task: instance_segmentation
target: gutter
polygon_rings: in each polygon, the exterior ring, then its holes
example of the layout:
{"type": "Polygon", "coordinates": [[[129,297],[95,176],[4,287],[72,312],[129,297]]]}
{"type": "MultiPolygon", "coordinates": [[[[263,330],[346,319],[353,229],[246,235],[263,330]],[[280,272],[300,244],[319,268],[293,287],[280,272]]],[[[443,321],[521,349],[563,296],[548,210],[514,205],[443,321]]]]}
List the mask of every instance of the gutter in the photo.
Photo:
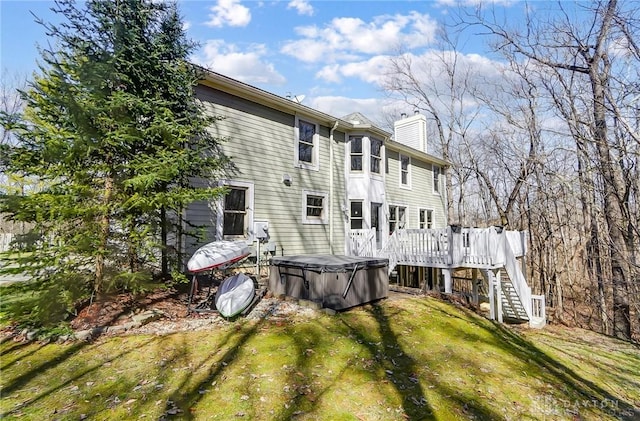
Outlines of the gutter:
{"type": "Polygon", "coordinates": [[[334,255],[334,215],[333,217],[334,209],[334,172],[334,132],[337,128],[340,120],[336,120],[333,127],[330,130],[329,143],[330,141],[330,160],[329,165],[330,169],[329,174],[329,222],[330,238],[329,236],[330,244],[330,254],[334,255]]]}

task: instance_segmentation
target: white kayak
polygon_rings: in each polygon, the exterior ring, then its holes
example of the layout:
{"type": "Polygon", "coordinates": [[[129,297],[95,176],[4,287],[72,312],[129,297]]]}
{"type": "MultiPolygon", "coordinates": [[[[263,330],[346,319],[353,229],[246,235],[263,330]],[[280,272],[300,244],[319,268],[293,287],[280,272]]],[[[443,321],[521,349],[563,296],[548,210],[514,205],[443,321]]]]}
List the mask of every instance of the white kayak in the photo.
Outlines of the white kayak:
{"type": "Polygon", "coordinates": [[[216,241],[207,244],[201,247],[192,255],[187,264],[187,269],[194,273],[214,269],[220,266],[236,262],[244,258],[250,254],[250,250],[245,241],[216,241]]]}
{"type": "Polygon", "coordinates": [[[215,300],[216,308],[223,317],[230,318],[236,316],[248,307],[254,299],[255,293],[255,288],[253,280],[245,274],[239,273],[225,279],[219,287],[217,291],[215,300]]]}

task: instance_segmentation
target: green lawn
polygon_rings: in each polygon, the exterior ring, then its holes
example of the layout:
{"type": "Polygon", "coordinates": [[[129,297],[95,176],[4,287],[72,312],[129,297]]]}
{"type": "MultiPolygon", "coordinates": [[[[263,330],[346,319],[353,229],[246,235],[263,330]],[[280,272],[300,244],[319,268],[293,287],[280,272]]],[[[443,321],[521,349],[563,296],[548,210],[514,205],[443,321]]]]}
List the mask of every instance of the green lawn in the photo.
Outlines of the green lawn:
{"type": "Polygon", "coordinates": [[[512,329],[496,325],[470,312],[429,297],[386,300],[333,316],[321,314],[316,318],[285,323],[266,320],[250,322],[240,319],[222,329],[158,336],[125,336],[104,338],[92,343],[54,344],[19,343],[8,340],[0,344],[2,397],[0,403],[0,417],[28,419],[150,419],[352,420],[459,419],[566,419],[571,420],[640,419],[640,349],[636,346],[583,330],[548,327],[542,330],[512,329]]]}

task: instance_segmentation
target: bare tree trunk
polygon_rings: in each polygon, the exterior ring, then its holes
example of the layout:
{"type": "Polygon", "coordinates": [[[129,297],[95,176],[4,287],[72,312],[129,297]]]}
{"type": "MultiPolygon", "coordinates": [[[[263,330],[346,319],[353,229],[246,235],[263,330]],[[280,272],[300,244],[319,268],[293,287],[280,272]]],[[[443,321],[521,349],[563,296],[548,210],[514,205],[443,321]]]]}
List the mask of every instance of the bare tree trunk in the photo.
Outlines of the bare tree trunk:
{"type": "Polygon", "coordinates": [[[480,16],[477,23],[483,26],[500,39],[498,48],[514,55],[521,55],[554,72],[565,72],[571,80],[585,77],[589,91],[585,103],[590,111],[592,120],[587,122],[581,118],[576,121],[567,121],[568,125],[575,124],[589,126],[590,141],[596,152],[596,165],[602,186],[602,205],[607,234],[607,252],[611,263],[610,272],[613,294],[613,335],[626,340],[631,339],[631,327],[629,297],[629,253],[625,230],[628,224],[625,220],[624,205],[625,192],[621,165],[612,154],[607,124],[609,119],[621,117],[607,107],[607,90],[610,89],[612,66],[609,56],[613,43],[620,45],[621,40],[627,42],[629,51],[638,56],[638,49],[629,22],[619,9],[617,0],[596,2],[593,6],[593,21],[585,23],[589,28],[582,33],[576,23],[569,20],[569,14],[562,14],[563,22],[551,21],[540,26],[534,24],[528,15],[527,30],[521,33],[507,31],[504,26],[489,23],[480,16]],[[614,33],[614,26],[618,32],[614,33]]]}
{"type": "Polygon", "coordinates": [[[163,279],[169,279],[168,247],[168,222],[166,212],[166,208],[163,206],[161,209],[160,219],[161,229],[161,274],[163,279]]]}
{"type": "Polygon", "coordinates": [[[113,176],[109,174],[105,177],[104,186],[104,191],[102,201],[103,211],[98,221],[99,231],[97,253],[95,261],[95,270],[94,291],[98,293],[102,292],[103,288],[105,269],[105,256],[107,252],[107,247],[110,231],[110,215],[109,206],[113,190],[113,176]]]}

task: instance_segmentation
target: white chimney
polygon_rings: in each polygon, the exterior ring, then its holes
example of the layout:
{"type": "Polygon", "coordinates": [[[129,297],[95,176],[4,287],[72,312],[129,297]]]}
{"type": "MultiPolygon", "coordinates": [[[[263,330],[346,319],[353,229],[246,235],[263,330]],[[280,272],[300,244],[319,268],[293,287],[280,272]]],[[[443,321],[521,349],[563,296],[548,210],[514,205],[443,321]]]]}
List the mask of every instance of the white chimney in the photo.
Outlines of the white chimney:
{"type": "Polygon", "coordinates": [[[403,119],[394,122],[394,140],[397,142],[423,152],[427,153],[427,141],[426,118],[424,115],[420,114],[419,110],[415,110],[413,116],[407,118],[403,112],[403,119]]]}

